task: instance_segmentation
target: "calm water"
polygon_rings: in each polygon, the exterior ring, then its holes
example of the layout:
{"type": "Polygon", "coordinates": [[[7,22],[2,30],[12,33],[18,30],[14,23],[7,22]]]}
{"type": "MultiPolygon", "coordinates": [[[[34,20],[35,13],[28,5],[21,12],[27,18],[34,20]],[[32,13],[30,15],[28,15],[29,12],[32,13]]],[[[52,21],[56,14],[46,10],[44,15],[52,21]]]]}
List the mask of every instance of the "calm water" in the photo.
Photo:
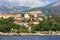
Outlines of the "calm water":
{"type": "Polygon", "coordinates": [[[0,36],[0,40],[60,40],[60,36],[0,36]]]}

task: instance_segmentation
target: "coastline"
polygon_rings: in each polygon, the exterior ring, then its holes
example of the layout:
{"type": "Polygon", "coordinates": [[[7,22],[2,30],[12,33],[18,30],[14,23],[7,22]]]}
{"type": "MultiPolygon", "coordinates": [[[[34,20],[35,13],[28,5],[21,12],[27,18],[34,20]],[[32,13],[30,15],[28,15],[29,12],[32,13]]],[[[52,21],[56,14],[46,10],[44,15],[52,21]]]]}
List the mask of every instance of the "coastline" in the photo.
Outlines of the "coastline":
{"type": "Polygon", "coordinates": [[[39,33],[4,33],[0,32],[0,36],[26,36],[24,35],[29,36],[33,36],[31,35],[35,36],[37,35],[40,36],[44,36],[55,35],[59,35],[60,37],[60,32],[52,33],[53,34],[49,33],[51,34],[43,33],[45,34],[39,33]]]}

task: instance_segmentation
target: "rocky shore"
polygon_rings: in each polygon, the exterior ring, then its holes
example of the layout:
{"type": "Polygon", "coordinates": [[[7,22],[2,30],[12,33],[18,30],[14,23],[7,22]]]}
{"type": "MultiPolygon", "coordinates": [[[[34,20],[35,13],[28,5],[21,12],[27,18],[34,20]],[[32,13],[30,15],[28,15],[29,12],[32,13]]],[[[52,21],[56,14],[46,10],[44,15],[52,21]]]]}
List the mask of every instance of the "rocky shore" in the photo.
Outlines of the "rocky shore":
{"type": "Polygon", "coordinates": [[[56,32],[49,32],[51,33],[46,32],[34,33],[4,33],[0,32],[0,35],[4,36],[8,35],[6,36],[16,36],[20,35],[18,36],[23,35],[21,36],[28,35],[42,35],[40,36],[49,35],[60,35],[60,31],[56,32]]]}

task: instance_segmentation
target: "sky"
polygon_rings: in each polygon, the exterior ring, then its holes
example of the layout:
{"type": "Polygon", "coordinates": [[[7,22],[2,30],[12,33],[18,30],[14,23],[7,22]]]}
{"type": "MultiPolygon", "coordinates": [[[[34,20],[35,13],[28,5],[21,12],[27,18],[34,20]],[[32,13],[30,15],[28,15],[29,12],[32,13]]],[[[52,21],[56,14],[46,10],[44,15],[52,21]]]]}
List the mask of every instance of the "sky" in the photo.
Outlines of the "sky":
{"type": "Polygon", "coordinates": [[[34,7],[42,7],[52,3],[57,1],[59,0],[0,0],[0,7],[1,5],[10,6],[21,6],[34,7]]]}

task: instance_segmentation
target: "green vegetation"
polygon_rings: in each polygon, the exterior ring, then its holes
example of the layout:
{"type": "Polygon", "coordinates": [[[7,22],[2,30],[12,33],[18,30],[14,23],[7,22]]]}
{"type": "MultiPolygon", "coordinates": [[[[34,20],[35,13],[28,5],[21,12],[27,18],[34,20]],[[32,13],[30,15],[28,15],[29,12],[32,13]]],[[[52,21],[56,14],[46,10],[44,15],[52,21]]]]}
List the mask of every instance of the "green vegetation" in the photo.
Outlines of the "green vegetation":
{"type": "Polygon", "coordinates": [[[40,21],[40,23],[36,26],[34,27],[36,28],[35,31],[60,31],[60,16],[58,16],[54,14],[52,14],[51,17],[47,17],[49,18],[42,20],[44,21],[40,21]]]}
{"type": "Polygon", "coordinates": [[[19,31],[20,33],[23,32],[27,32],[27,30],[25,26],[21,26],[17,24],[13,23],[14,22],[14,18],[12,17],[6,19],[0,18],[0,32],[10,32],[8,33],[13,32],[11,33],[16,32],[18,33],[19,31]]]}
{"type": "MultiPolygon", "coordinates": [[[[51,14],[51,17],[48,16],[46,20],[45,17],[41,22],[40,20],[38,25],[31,24],[33,25],[28,25],[31,27],[31,31],[29,31],[27,27],[23,26],[21,26],[17,24],[14,23],[14,18],[12,17],[6,18],[8,19],[0,18],[0,32],[11,33],[31,33],[29,32],[34,33],[37,31],[60,31],[60,16],[54,15],[56,14],[51,14]]],[[[24,20],[27,21],[28,23],[28,20],[24,20]]]]}

